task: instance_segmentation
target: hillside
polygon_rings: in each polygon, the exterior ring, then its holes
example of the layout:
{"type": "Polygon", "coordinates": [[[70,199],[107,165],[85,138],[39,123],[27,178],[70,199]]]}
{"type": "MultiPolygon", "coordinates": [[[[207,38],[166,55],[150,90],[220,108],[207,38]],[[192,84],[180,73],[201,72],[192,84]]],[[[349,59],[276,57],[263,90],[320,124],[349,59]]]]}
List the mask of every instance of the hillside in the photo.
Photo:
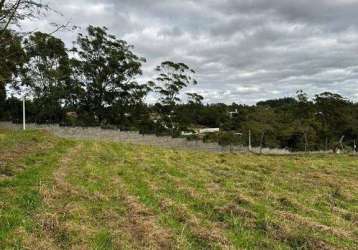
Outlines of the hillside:
{"type": "Polygon", "coordinates": [[[65,140],[40,131],[14,132],[0,129],[0,249],[174,249],[327,249],[356,249],[358,241],[358,158],[350,156],[257,156],[246,154],[240,155],[168,150],[154,147],[106,142],[65,140]]]}

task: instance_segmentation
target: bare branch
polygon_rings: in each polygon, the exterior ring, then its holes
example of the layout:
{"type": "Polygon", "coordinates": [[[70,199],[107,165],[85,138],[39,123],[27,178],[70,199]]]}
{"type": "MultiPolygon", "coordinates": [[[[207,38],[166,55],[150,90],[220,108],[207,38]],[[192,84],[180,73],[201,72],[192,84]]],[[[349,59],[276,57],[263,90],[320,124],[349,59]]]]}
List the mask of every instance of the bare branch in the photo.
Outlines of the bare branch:
{"type": "Polygon", "coordinates": [[[7,29],[10,24],[15,16],[15,15],[19,8],[21,3],[21,0],[17,0],[16,4],[15,4],[11,13],[7,22],[2,30],[0,34],[0,36],[3,35],[3,34],[7,29]]]}

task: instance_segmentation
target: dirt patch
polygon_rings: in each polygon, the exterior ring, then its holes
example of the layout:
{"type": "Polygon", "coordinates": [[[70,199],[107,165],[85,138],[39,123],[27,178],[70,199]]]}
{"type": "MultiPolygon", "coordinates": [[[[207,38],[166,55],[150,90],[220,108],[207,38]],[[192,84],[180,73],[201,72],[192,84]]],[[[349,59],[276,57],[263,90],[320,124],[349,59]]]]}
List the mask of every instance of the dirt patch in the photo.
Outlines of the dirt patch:
{"type": "Polygon", "coordinates": [[[194,219],[189,222],[189,226],[193,234],[200,239],[208,244],[213,248],[217,248],[218,247],[221,249],[233,249],[233,247],[230,242],[225,235],[222,228],[218,223],[214,223],[205,227],[199,225],[197,219],[194,219]]]}
{"type": "Polygon", "coordinates": [[[55,243],[53,240],[43,235],[37,235],[34,233],[28,233],[24,228],[20,228],[14,233],[19,237],[17,238],[21,239],[22,249],[29,250],[33,250],[35,245],[37,250],[59,250],[62,248],[57,247],[55,243]]]}
{"type": "Polygon", "coordinates": [[[19,142],[14,145],[16,146],[6,147],[0,147],[0,179],[10,179],[18,173],[24,170],[26,165],[20,161],[30,154],[34,154],[40,152],[46,151],[54,147],[54,143],[50,141],[41,141],[35,138],[33,138],[26,142],[19,142]]]}

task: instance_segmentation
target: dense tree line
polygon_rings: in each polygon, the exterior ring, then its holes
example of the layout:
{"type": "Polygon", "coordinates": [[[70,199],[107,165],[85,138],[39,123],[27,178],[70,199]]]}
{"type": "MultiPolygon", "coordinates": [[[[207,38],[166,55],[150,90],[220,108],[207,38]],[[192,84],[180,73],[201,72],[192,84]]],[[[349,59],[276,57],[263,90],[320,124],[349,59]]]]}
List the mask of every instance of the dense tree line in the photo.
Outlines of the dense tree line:
{"type": "Polygon", "coordinates": [[[352,146],[358,135],[358,105],[337,94],[327,92],[319,94],[310,99],[300,90],[295,97],[264,101],[252,106],[234,104],[203,104],[203,97],[195,93],[185,93],[185,88],[196,84],[195,71],[185,64],[168,61],[162,62],[155,70],[158,76],[151,81],[144,83],[137,82],[142,73],[141,69],[146,60],[133,52],[133,46],[109,33],[105,27],[88,26],[85,34],[79,34],[72,48],[66,48],[64,42],[52,35],[40,32],[21,34],[10,29],[12,25],[25,18],[34,18],[33,13],[49,8],[33,1],[19,0],[8,1],[0,0],[0,119],[21,122],[22,116],[22,104],[19,96],[27,93],[27,117],[29,122],[44,123],[59,123],[65,126],[101,126],[105,128],[119,128],[123,130],[138,130],[142,133],[179,136],[182,131],[190,131],[202,127],[211,127],[220,128],[222,133],[205,135],[204,141],[217,141],[223,144],[247,144],[249,134],[252,135],[252,144],[268,147],[288,148],[294,150],[321,150],[334,148],[341,140],[348,146],[352,146]],[[151,92],[156,94],[157,102],[153,104],[146,103],[145,99],[151,92]],[[186,95],[185,102],[181,100],[186,95]]]}

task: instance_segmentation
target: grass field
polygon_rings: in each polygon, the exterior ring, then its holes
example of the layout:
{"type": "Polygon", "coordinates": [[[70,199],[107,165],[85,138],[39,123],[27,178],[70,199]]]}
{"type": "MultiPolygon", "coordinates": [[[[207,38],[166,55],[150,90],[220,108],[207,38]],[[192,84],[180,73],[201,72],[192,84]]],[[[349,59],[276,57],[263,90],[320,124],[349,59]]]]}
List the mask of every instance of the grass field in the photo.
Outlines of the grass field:
{"type": "Polygon", "coordinates": [[[262,156],[206,153],[171,150],[117,143],[88,141],[76,141],[60,139],[39,131],[15,132],[0,130],[0,249],[358,249],[358,158],[351,156],[262,156]]]}

